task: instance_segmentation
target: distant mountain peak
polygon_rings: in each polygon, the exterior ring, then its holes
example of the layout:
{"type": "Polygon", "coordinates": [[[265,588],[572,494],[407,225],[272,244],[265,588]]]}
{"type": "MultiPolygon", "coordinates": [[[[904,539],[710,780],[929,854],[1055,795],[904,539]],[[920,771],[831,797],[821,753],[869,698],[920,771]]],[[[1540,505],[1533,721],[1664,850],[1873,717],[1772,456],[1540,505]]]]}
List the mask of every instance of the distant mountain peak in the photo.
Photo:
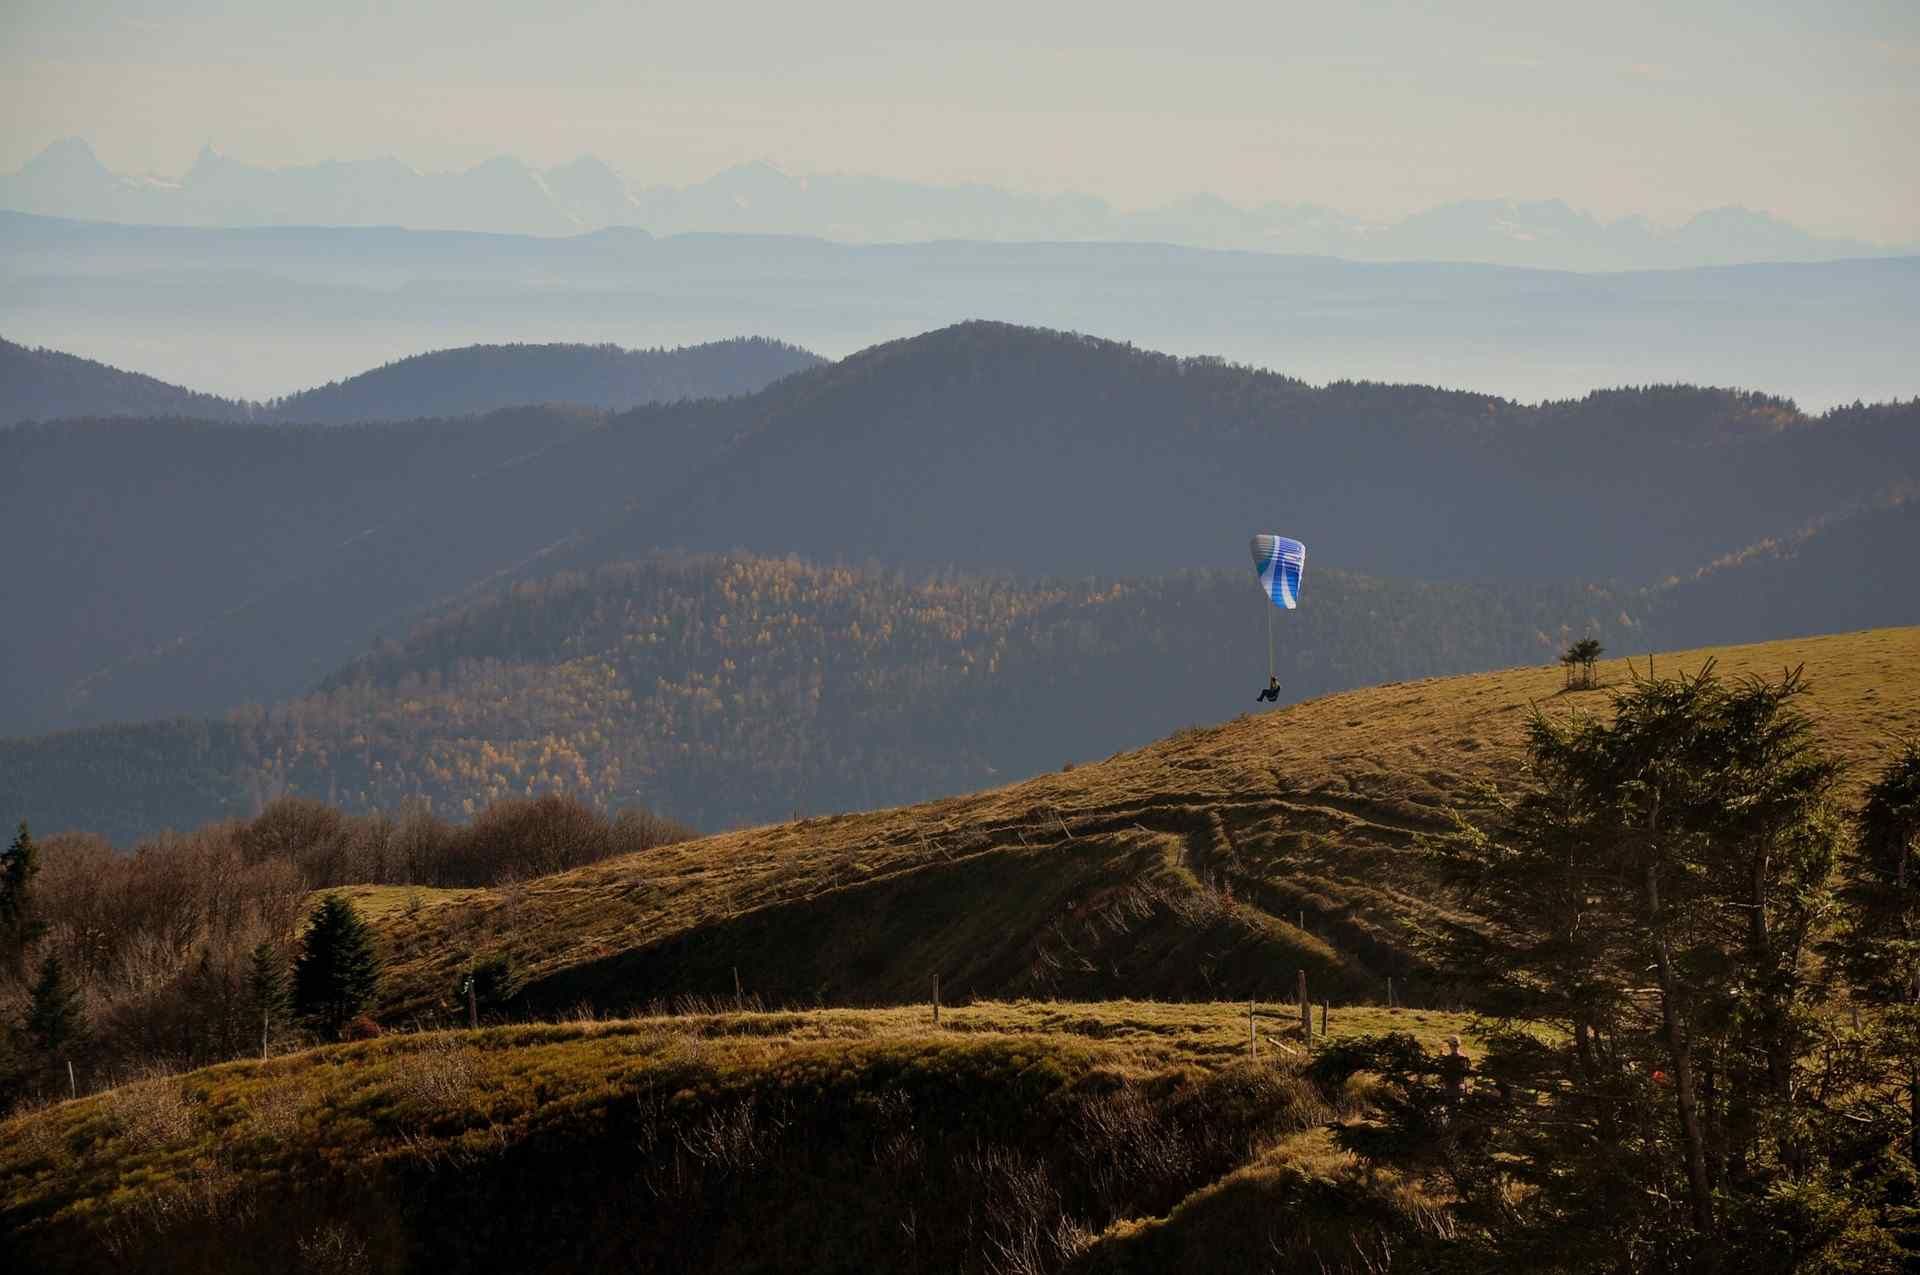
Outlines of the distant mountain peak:
{"type": "Polygon", "coordinates": [[[20,177],[49,178],[69,178],[76,175],[96,176],[102,179],[112,179],[112,174],[99,160],[88,142],[77,136],[70,136],[51,143],[31,159],[20,171],[20,177]]]}
{"type": "Polygon", "coordinates": [[[103,166],[83,139],[69,136],[50,145],[14,175],[0,175],[0,207],[68,218],[159,225],[370,225],[565,236],[621,225],[642,226],[657,235],[739,231],[860,243],[952,241],[1023,242],[1145,242],[1377,261],[1451,261],[1583,271],[1668,268],[1770,261],[1809,261],[1889,255],[1895,251],[1853,239],[1809,233],[1768,212],[1732,205],[1706,209],[1672,230],[1633,214],[1606,222],[1558,197],[1457,199],[1384,223],[1305,202],[1241,204],[1204,191],[1131,211],[1084,193],[1028,194],[975,183],[929,184],[874,176],[793,173],[767,157],[737,163],[691,185],[634,188],[607,162],[588,153],[546,169],[500,154],[460,172],[420,172],[390,158],[274,168],[233,159],[208,143],[178,181],[115,175],[103,166]]]}

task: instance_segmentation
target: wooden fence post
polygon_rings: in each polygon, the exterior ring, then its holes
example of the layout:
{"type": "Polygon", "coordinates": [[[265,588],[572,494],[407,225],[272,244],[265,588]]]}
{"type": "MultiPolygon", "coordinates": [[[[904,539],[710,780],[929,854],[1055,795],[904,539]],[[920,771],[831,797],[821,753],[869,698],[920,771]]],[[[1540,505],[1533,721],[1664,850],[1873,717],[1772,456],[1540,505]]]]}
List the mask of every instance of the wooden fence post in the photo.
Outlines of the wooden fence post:
{"type": "Polygon", "coordinates": [[[262,1060],[266,1060],[269,1056],[270,1011],[263,1007],[262,1020],[262,1060]]]}
{"type": "Polygon", "coordinates": [[[940,1014],[939,975],[934,973],[932,983],[932,1018],[934,1027],[939,1027],[940,1014]]]}
{"type": "Polygon", "coordinates": [[[70,1097],[77,1098],[77,1080],[71,1059],[67,1059],[67,1069],[69,1073],[70,1087],[70,1097]]]}
{"type": "Polygon", "coordinates": [[[1250,1057],[1257,1059],[1257,1033],[1255,1017],[1255,999],[1250,996],[1248,1009],[1249,1045],[1250,1057]]]}
{"type": "Polygon", "coordinates": [[[1388,1009],[1395,1009],[1393,978],[1388,976],[1386,982],[1388,1009]]]}
{"type": "Polygon", "coordinates": [[[1321,1035],[1323,1039],[1327,1036],[1329,1017],[1329,1007],[1328,1002],[1324,997],[1321,1004],[1321,1035]]]}
{"type": "Polygon", "coordinates": [[[477,976],[470,972],[467,982],[469,1018],[469,1028],[477,1030],[477,976]]]}
{"type": "Polygon", "coordinates": [[[743,989],[738,972],[737,965],[732,968],[736,999],[736,1013],[744,1009],[743,989]]]}
{"type": "Polygon", "coordinates": [[[1312,1038],[1312,1008],[1308,995],[1306,970],[1302,969],[1297,972],[1297,993],[1301,1016],[1302,1038],[1303,1045],[1310,1045],[1312,1038]]]}

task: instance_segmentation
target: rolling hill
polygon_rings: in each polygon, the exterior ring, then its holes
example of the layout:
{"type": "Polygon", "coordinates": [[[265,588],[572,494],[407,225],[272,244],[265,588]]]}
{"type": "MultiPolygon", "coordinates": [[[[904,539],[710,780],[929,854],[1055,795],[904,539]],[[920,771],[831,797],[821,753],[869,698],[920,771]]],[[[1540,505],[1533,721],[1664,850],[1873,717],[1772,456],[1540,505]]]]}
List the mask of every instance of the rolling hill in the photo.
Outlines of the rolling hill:
{"type": "Polygon", "coordinates": [[[1800,635],[1872,624],[1876,615],[1905,621],[1913,616],[1888,614],[1887,599],[1920,599],[1916,578],[1916,548],[1920,546],[1920,499],[1901,492],[1888,501],[1826,517],[1793,534],[1768,538],[1661,588],[1647,602],[1651,626],[1674,644],[1704,644],[1730,640],[1740,634],[1800,635]]]}
{"type": "Polygon", "coordinates": [[[26,421],[81,417],[190,417],[209,420],[250,420],[251,405],[185,389],[151,377],[53,350],[28,347],[0,338],[0,427],[26,421]]]}
{"type": "MultiPolygon", "coordinates": [[[[1318,1128],[1352,1100],[1318,1092],[1273,1042],[1259,1065],[1245,1063],[1244,1005],[976,1005],[949,1011],[932,1031],[923,1010],[730,1014],[425,1033],[152,1079],[8,1121],[0,1151],[0,1256],[33,1271],[443,1270],[791,1271],[797,1253],[811,1270],[1009,1271],[1169,1269],[1169,1259],[1203,1236],[1217,1266],[1177,1260],[1180,1270],[1247,1270],[1246,1253],[1277,1253],[1360,1275],[1341,1255],[1385,1233],[1399,1244],[1418,1210],[1394,1199],[1395,1174],[1365,1182],[1318,1128]]],[[[1357,1013],[1339,1031],[1397,1026],[1437,1043],[1464,1015],[1357,1013]]]]}
{"type": "MultiPolygon", "coordinates": [[[[920,799],[1032,773],[1244,709],[1267,675],[1263,602],[1243,571],[1043,582],[945,572],[933,577],[733,556],[661,558],[520,584],[439,616],[329,675],[315,693],[209,720],[160,721],[0,742],[0,804],[44,831],[81,827],[121,842],[254,810],[267,795],[291,791],[366,811],[421,801],[458,816],[506,795],[560,790],[606,806],[643,805],[707,828],[920,799]]],[[[1313,575],[1307,607],[1278,621],[1277,662],[1288,700],[1389,678],[1456,672],[1548,658],[1582,634],[1628,650],[1642,639],[1619,597],[1569,586],[1483,587],[1381,581],[1330,569],[1313,575]]]]}
{"type": "Polygon", "coordinates": [[[611,345],[478,345],[420,354],[327,385],[286,396],[269,405],[272,418],[289,422],[334,424],[469,415],[535,403],[563,403],[617,411],[649,403],[726,397],[754,392],[787,375],[819,365],[823,360],[797,347],[761,338],[741,338],[673,349],[630,350],[611,345]]]}
{"type": "Polygon", "coordinates": [[[1420,387],[1344,383],[1317,389],[1290,378],[1209,360],[1182,360],[1084,336],[971,322],[864,352],[742,405],[751,414],[742,436],[688,483],[586,548],[583,556],[617,559],[655,545],[800,553],[804,556],[1002,567],[1030,573],[1164,570],[1213,564],[1254,529],[1278,521],[1315,549],[1315,560],[1382,575],[1439,579],[1605,580],[1637,585],[1690,569],[1920,475],[1920,402],[1807,416],[1785,401],[1760,394],[1670,386],[1614,390],[1538,407],[1420,387]]]}
{"type": "MultiPolygon", "coordinates": [[[[1368,687],[1176,734],[1151,746],[1009,786],[922,805],[800,820],[687,842],[504,889],[457,893],[413,915],[396,909],[380,921],[390,958],[385,1014],[399,1018],[431,1009],[464,960],[503,949],[526,971],[525,1009],[625,1011],[678,995],[719,996],[740,984],[772,1004],[884,1004],[919,999],[935,973],[951,997],[1035,997],[1281,998],[1298,967],[1337,1001],[1382,999],[1390,975],[1410,1002],[1452,1004],[1462,991],[1419,962],[1409,932],[1474,923],[1470,908],[1444,891],[1411,847],[1420,835],[1446,830],[1450,807],[1472,811],[1519,782],[1524,727],[1533,704],[1548,712],[1605,708],[1603,693],[1564,693],[1559,669],[1536,667],[1368,687]]],[[[1812,688],[1807,705],[1825,744],[1849,764],[1852,795],[1901,738],[1920,731],[1920,629],[1907,628],[1657,655],[1657,672],[1695,671],[1710,657],[1724,676],[1773,675],[1804,662],[1812,688]]],[[[1626,678],[1624,663],[1606,661],[1606,680],[1626,678]]]]}
{"type": "Polygon", "coordinates": [[[472,415],[513,407],[558,403],[616,411],[650,403],[724,397],[755,392],[778,378],[823,362],[805,350],[762,338],[739,338],[671,349],[629,350],[611,344],[478,345],[421,354],[321,386],[258,402],[220,398],[52,350],[32,349],[0,339],[0,427],[30,421],[118,418],[179,418],[192,420],[342,424],[472,415]]]}
{"type": "MultiPolygon", "coordinates": [[[[511,1009],[562,1018],[468,1031],[427,1030],[146,1080],[11,1118],[0,1141],[0,1257],[34,1269],[242,1270],[266,1267],[574,1270],[589,1264],[692,1271],[785,1269],[797,1251],[815,1268],[1105,1272],[1314,1268],[1374,1272],[1384,1250],[1419,1267],[1436,1200],[1335,1150],[1324,1126],[1371,1111],[1370,1086],[1321,1087],[1305,1069],[1286,997],[1299,968],[1330,1005],[1331,1035],[1405,1030],[1431,1050],[1451,1031],[1479,1050],[1470,1017],[1426,1006],[1472,996],[1423,964],[1406,940],[1416,930],[1478,923],[1411,852],[1419,836],[1516,783],[1526,714],[1605,709],[1603,694],[1565,692],[1559,671],[1537,667],[1369,687],[1177,734],[1148,747],[1019,784],[923,805],[738,830],[489,890],[357,889],[388,960],[380,1013],[390,1024],[446,1022],[454,979],[477,957],[507,953],[527,980],[511,1009]],[[1391,975],[1407,1008],[1370,1008],[1391,975]],[[621,1019],[652,1004],[679,1012],[621,1019]]],[[[1920,628],[1661,654],[1655,666],[1761,676],[1804,662],[1818,734],[1850,767],[1850,797],[1898,734],[1920,727],[1920,628]]]]}
{"type": "Polygon", "coordinates": [[[724,437],[724,413],[710,404],[617,416],[559,406],[513,409],[477,418],[356,427],[223,425],[178,421],[82,421],[0,431],[0,539],[22,548],[4,568],[9,590],[40,622],[11,627],[0,641],[0,730],[13,734],[81,724],[223,710],[239,703],[271,701],[306,689],[381,636],[404,631],[425,607],[525,565],[571,537],[596,508],[615,510],[671,487],[724,437]]]}
{"type": "MultiPolygon", "coordinates": [[[[612,415],[547,408],[514,409],[469,421],[272,430],[154,421],[90,422],[0,432],[0,539],[21,547],[7,580],[39,622],[0,633],[0,731],[10,734],[179,714],[206,714],[294,695],[440,605],[561,566],[596,567],[670,548],[885,563],[916,573],[953,567],[1037,576],[1129,577],[1236,564],[1250,529],[1278,521],[1313,546],[1315,562],[1391,579],[1596,582],[1624,595],[1920,481],[1920,401],[1808,414],[1764,394],[1672,387],[1611,391],[1542,406],[1412,386],[1340,384],[1324,388],[1210,359],[1182,360],[1069,334],[974,322],[868,351],[732,400],[654,405],[612,415]]],[[[1863,622],[1910,623],[1919,593],[1876,594],[1863,622]]]]}

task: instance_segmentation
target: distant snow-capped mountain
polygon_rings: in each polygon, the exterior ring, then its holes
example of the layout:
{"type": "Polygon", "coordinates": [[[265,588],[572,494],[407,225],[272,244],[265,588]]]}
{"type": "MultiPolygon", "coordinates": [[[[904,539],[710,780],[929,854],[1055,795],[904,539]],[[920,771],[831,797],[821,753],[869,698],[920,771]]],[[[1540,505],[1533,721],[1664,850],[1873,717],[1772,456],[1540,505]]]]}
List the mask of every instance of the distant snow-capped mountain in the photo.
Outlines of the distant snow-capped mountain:
{"type": "Polygon", "coordinates": [[[1391,223],[1371,223],[1322,205],[1272,202],[1246,208],[1205,193],[1146,210],[1123,211],[1085,194],[1033,195],[981,185],[939,186],[853,175],[793,176],[766,162],[738,165],[690,186],[632,188],[612,167],[590,155],[543,171],[504,155],[457,173],[423,173],[392,157],[275,168],[245,163],[206,148],[178,181],[133,177],[109,171],[81,138],[53,143],[14,174],[0,176],[0,208],[88,220],[195,226],[390,226],[558,236],[627,225],[662,234],[716,232],[803,235],[854,243],[934,241],[1138,241],[1374,260],[1438,260],[1577,270],[1614,270],[1878,256],[1900,251],[1855,240],[1816,236],[1766,213],[1732,206],[1704,211],[1677,228],[1661,228],[1638,216],[1604,222],[1559,200],[1471,200],[1445,204],[1391,223]]]}

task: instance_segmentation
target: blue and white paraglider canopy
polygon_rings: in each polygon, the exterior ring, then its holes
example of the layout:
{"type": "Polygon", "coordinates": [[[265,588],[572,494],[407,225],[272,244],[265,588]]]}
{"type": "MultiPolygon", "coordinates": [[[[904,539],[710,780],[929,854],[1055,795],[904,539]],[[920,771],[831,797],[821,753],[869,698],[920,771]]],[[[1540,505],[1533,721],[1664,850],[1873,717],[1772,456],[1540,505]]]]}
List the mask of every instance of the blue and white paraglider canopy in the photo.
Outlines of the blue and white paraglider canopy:
{"type": "Polygon", "coordinates": [[[1304,567],[1305,547],[1301,541],[1269,533],[1260,533],[1253,536],[1250,549],[1262,590],[1272,605],[1263,609],[1266,615],[1269,656],[1269,686],[1259,697],[1264,701],[1277,703],[1279,688],[1274,669],[1272,618],[1275,608],[1292,610],[1297,607],[1304,567]]]}
{"type": "Polygon", "coordinates": [[[1305,547],[1300,541],[1267,533],[1260,533],[1251,538],[1251,554],[1264,591],[1275,606],[1290,609],[1296,609],[1304,565],[1305,547]]]}

